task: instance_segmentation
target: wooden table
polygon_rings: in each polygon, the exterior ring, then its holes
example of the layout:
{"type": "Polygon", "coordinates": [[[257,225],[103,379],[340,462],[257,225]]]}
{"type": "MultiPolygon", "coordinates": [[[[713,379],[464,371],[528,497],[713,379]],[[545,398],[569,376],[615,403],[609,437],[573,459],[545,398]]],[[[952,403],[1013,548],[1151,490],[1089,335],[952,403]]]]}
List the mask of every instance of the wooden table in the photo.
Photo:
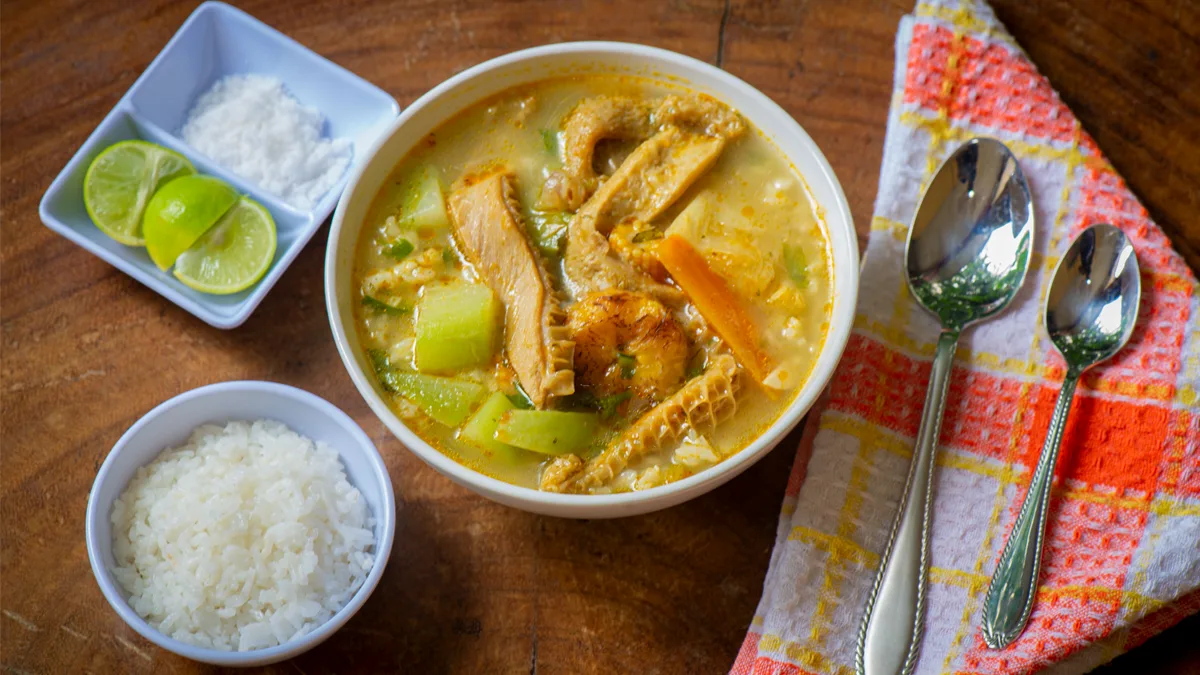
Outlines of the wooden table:
{"type": "MultiPolygon", "coordinates": [[[[6,673],[200,672],[205,668],[159,650],[129,629],[105,603],[89,570],[83,539],[85,499],[98,466],[120,434],[143,413],[167,397],[210,382],[243,378],[275,380],[311,390],[345,408],[379,444],[402,502],[395,548],[380,587],[359,615],[325,645],[271,672],[375,671],[501,673],[719,673],[732,663],[760,595],[795,437],[727,486],[697,500],[655,515],[608,522],[580,522],[533,516],[488,502],[442,478],[406,451],[370,413],[338,361],[325,317],[321,283],[325,230],[306,249],[246,325],[230,332],[214,330],[40,225],[36,204],[53,177],[191,11],[192,3],[115,0],[4,0],[2,19],[2,290],[3,413],[0,663],[6,673]]],[[[894,31],[909,1],[842,0],[783,4],[712,0],[660,4],[638,0],[570,6],[546,0],[516,3],[425,1],[393,6],[361,0],[317,3],[245,0],[245,10],[408,102],[455,72],[513,49],[566,40],[615,39],[658,45],[718,64],[771,95],[803,123],[828,156],[845,187],[861,232],[871,217],[891,86],[894,31]]],[[[1164,0],[1121,3],[1003,0],[996,9],[1194,267],[1200,266],[1200,5],[1164,0]]],[[[1195,617],[1104,669],[1104,673],[1195,672],[1200,666],[1195,617]]]]}

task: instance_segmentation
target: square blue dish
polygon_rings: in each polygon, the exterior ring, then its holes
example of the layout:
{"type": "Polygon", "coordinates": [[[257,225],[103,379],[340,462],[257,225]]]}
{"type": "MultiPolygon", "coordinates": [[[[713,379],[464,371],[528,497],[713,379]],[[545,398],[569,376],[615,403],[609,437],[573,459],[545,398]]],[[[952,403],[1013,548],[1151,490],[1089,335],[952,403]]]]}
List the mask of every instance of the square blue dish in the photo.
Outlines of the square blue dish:
{"type": "Polygon", "coordinates": [[[332,211],[353,168],[400,111],[397,102],[384,91],[238,9],[220,2],[206,2],[197,8],[56,177],[39,204],[39,215],[46,226],[105,260],[215,328],[230,329],[243,324],[332,211]],[[265,276],[249,289],[227,296],[205,294],[191,289],[155,266],[143,248],[122,245],[101,232],[90,220],[83,203],[83,180],[90,162],[109,145],[127,139],[140,139],[163,145],[187,157],[201,174],[217,176],[269,209],[276,223],[278,241],[275,258],[265,276]],[[196,99],[223,76],[252,73],[277,77],[301,104],[317,108],[326,119],[325,136],[346,138],[354,144],[350,168],[310,211],[301,211],[214,162],[184,142],[178,133],[196,99]]]}

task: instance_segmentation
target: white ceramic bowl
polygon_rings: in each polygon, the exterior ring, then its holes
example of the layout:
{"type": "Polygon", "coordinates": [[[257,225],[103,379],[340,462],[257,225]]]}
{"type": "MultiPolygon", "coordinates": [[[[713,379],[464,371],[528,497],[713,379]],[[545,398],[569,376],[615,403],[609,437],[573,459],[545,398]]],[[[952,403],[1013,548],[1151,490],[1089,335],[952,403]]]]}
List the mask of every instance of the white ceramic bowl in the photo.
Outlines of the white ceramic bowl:
{"type": "Polygon", "coordinates": [[[374,146],[351,179],[335,211],[326,257],[325,286],[327,307],[335,342],[351,377],[373,411],[406,446],[445,476],[495,501],[533,512],[566,517],[594,518],[633,515],[671,506],[707,492],[738,475],[772,448],[802,419],[827,383],[846,344],[853,321],[859,277],[858,252],[852,218],[840,184],[818,147],[794,119],[766,96],[738,78],[698,60],[664,50],[637,45],[606,42],[582,42],[546,46],[512,53],[475,66],[442,83],[407,108],[374,146]],[[477,101],[514,86],[554,76],[581,72],[631,74],[672,81],[711,95],[733,106],[778,146],[806,180],[825,223],[832,247],[834,300],[827,339],[812,374],[792,404],[768,430],[738,454],[694,476],[647,491],[610,495],[574,495],[547,493],[502,482],[461,465],[423,441],[389,410],[354,330],[352,304],[355,298],[351,275],[356,243],[371,203],[391,170],[416,145],[441,123],[477,101]]]}
{"type": "Polygon", "coordinates": [[[395,528],[395,498],[388,472],[374,444],[349,416],[325,400],[297,388],[269,382],[241,381],[215,384],[191,390],[162,403],[140,419],[117,442],[102,465],[91,490],[86,513],[86,545],[92,569],[103,594],[120,616],[136,631],[159,647],[194,660],[221,666],[253,666],[274,663],[301,654],[326,640],[359,610],[380,580],[391,550],[395,528]],[[375,563],[365,582],[347,604],[328,621],[299,639],[271,648],[242,652],[228,652],[192,646],[168,637],[153,628],[130,608],[125,592],[109,571],[114,565],[110,516],[114,500],[122,493],[137,469],[153,460],[162,450],[182,444],[194,428],[209,421],[273,419],[312,439],[326,442],[338,452],[350,482],[362,493],[375,520],[375,563]]]}

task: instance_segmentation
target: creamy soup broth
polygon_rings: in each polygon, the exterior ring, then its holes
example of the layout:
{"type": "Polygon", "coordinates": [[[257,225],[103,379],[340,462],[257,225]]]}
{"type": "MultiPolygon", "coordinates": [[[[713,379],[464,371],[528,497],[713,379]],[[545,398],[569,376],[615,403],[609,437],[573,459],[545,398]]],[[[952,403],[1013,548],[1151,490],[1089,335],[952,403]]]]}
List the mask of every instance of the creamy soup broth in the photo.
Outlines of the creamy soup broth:
{"type": "MultiPolygon", "coordinates": [[[[787,408],[810,373],[826,336],[833,297],[828,236],[800,175],[771,142],[739,116],[745,131],[725,140],[716,160],[647,223],[628,221],[611,229],[625,231],[626,247],[647,250],[624,258],[653,259],[671,234],[683,238],[723,283],[727,297],[736,299],[736,319],[750,322],[765,372],[752,377],[745,362],[686,291],[677,306],[653,301],[653,292],[620,296],[664,309],[685,338],[664,352],[687,355],[683,378],[668,377],[654,390],[620,391],[621,385],[655,369],[659,346],[650,339],[638,355],[624,354],[630,338],[622,336],[604,386],[588,387],[575,370],[573,394],[545,396],[541,408],[592,414],[592,441],[569,457],[514,448],[501,451],[464,438],[466,420],[452,425],[436,419],[420,401],[393,387],[385,396],[394,412],[421,438],[464,465],[515,485],[569,492],[604,493],[650,488],[696,473],[735,454],[763,432],[787,408]],[[585,483],[580,476],[647,414],[732,352],[737,362],[738,389],[720,418],[629,454],[628,462],[612,453],[612,466],[585,483]],[[547,474],[561,470],[573,478],[555,484],[547,474]]],[[[478,177],[503,170],[531,250],[545,269],[554,300],[568,315],[567,338],[580,311],[572,306],[589,293],[606,292],[573,284],[563,261],[575,219],[589,207],[547,197],[546,192],[562,186],[553,178],[566,170],[567,121],[583,102],[597,99],[642,102],[652,110],[669,96],[695,97],[685,89],[645,79],[619,76],[583,76],[544,81],[512,89],[472,106],[438,128],[398,164],[373,203],[360,236],[355,260],[356,324],[360,341],[382,372],[420,372],[471,384],[469,409],[474,415],[492,392],[501,392],[521,407],[532,407],[506,347],[507,312],[497,308],[494,352],[463,368],[423,369],[414,352],[423,299],[439,287],[489,286],[489,273],[472,255],[454,219],[468,208],[456,197],[478,177]],[[446,220],[438,220],[427,188],[436,183],[446,220]],[[428,206],[435,214],[432,227],[419,217],[428,206]]],[[[648,139],[603,137],[593,148],[594,198],[648,139]]],[[[645,274],[645,283],[665,293],[682,284],[652,259],[650,265],[620,264],[645,274]]],[[[690,122],[685,137],[706,148],[706,130],[690,122]]],[[[620,262],[622,249],[614,243],[608,255],[620,262]]],[[[505,306],[502,289],[493,289],[498,306],[505,306]]],[[[456,421],[463,411],[441,416],[456,421]]]]}

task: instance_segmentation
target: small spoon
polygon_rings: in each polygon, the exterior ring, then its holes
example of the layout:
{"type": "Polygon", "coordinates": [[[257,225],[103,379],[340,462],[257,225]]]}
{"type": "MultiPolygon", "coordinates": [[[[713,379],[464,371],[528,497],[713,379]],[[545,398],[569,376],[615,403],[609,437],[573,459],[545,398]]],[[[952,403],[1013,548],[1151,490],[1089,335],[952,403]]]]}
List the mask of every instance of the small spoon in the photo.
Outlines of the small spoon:
{"type": "Polygon", "coordinates": [[[855,667],[861,675],[911,674],[923,631],[932,497],[932,474],[953,357],[961,331],[970,324],[991,317],[1005,308],[1020,288],[1027,270],[1034,225],[1029,188],[1017,161],[1005,145],[992,139],[976,138],[962,145],[945,161],[926,190],[909,231],[906,249],[908,287],[918,302],[940,320],[941,326],[911,467],[859,633],[855,667]]]}
{"type": "Polygon", "coordinates": [[[1044,322],[1051,341],[1067,361],[1066,375],[1057,400],[1047,436],[1027,494],[991,580],[985,601],[982,633],[987,646],[999,650],[1011,644],[1025,629],[1037,590],[1053,472],[1076,386],[1084,370],[1115,355],[1130,339],[1137,317],[1140,298],[1139,267],[1134,249],[1122,231],[1108,223],[1089,227],[1075,240],[1057,267],[1049,292],[1044,322]]]}

